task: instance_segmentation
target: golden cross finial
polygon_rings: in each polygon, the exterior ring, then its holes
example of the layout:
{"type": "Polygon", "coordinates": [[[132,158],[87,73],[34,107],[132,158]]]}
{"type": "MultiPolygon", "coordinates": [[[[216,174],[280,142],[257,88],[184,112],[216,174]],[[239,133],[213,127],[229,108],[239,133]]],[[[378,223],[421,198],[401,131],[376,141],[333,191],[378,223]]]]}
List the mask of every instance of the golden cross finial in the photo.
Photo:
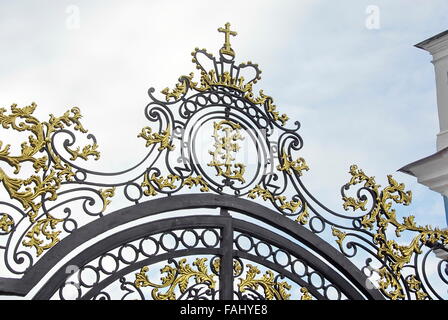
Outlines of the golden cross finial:
{"type": "Polygon", "coordinates": [[[230,30],[230,24],[228,21],[225,25],[225,28],[220,27],[218,30],[220,32],[225,33],[225,41],[224,46],[220,49],[220,53],[229,55],[233,57],[235,54],[230,44],[230,35],[235,36],[237,35],[237,32],[233,31],[230,30]]]}

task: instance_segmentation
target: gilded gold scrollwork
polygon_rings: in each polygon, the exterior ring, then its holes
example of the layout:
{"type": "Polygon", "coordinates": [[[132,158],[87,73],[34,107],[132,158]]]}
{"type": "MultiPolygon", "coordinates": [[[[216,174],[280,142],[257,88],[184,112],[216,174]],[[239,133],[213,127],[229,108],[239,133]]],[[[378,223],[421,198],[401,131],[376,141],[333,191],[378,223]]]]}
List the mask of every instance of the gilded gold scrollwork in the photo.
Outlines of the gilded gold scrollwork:
{"type": "MultiPolygon", "coordinates": [[[[159,193],[155,189],[161,190],[167,188],[173,190],[177,189],[178,187],[175,183],[182,179],[179,176],[170,174],[165,177],[161,176],[157,176],[154,172],[150,177],[148,173],[145,172],[143,182],[139,185],[146,190],[142,191],[145,196],[155,196],[159,193]]],[[[203,192],[207,192],[210,190],[208,184],[204,181],[203,177],[199,175],[200,176],[190,176],[185,178],[182,183],[181,187],[187,186],[190,190],[194,186],[201,186],[200,191],[203,192]]]]}
{"type": "MultiPolygon", "coordinates": [[[[49,121],[39,121],[33,114],[37,106],[34,102],[32,104],[23,108],[19,108],[16,104],[11,105],[11,114],[6,114],[7,110],[0,107],[0,123],[4,129],[11,129],[20,132],[28,131],[31,134],[26,141],[21,144],[21,154],[17,156],[10,155],[10,145],[6,145],[0,152],[0,160],[15,168],[14,174],[19,174],[23,163],[28,162],[32,162],[36,175],[32,175],[26,179],[15,178],[8,176],[4,170],[0,168],[0,180],[11,198],[19,201],[25,210],[31,222],[33,222],[42,204],[34,201],[42,196],[48,195],[48,200],[57,200],[57,191],[60,187],[63,180],[69,181],[73,179],[74,174],[71,166],[63,162],[54,152],[51,145],[51,136],[56,130],[73,125],[75,130],[85,133],[88,131],[80,123],[81,115],[79,108],[74,108],[64,113],[61,117],[57,117],[50,115],[49,121]],[[44,176],[40,176],[36,174],[49,169],[49,172],[44,176]],[[37,156],[45,150],[47,151],[47,155],[37,156]],[[51,169],[47,165],[49,157],[51,160],[51,169]]],[[[87,154],[89,149],[87,146],[86,152],[87,154]]]]}
{"type": "Polygon", "coordinates": [[[257,267],[250,264],[246,264],[248,269],[246,273],[245,278],[239,278],[240,282],[238,285],[239,292],[244,293],[248,289],[258,290],[260,287],[264,292],[264,297],[268,300],[287,300],[291,295],[287,292],[291,289],[291,285],[284,281],[277,281],[272,271],[268,270],[260,277],[262,278],[257,278],[261,272],[257,267]]]}
{"type": "Polygon", "coordinates": [[[89,156],[93,156],[96,161],[100,158],[100,153],[101,152],[97,151],[98,146],[95,142],[94,144],[84,146],[82,150],[78,147],[74,150],[67,148],[66,149],[71,155],[71,156],[70,160],[74,161],[78,158],[80,158],[87,161],[89,156]]]}
{"type": "Polygon", "coordinates": [[[300,298],[302,300],[313,300],[313,298],[311,294],[310,294],[308,289],[306,287],[302,287],[300,290],[301,294],[302,294],[300,298]]]}
{"type": "Polygon", "coordinates": [[[148,173],[144,173],[144,180],[141,184],[141,188],[147,188],[144,191],[144,195],[149,196],[154,196],[158,194],[154,185],[160,190],[167,188],[173,190],[177,188],[177,187],[174,183],[180,179],[180,177],[176,175],[169,174],[166,178],[162,176],[159,176],[155,173],[153,173],[150,178],[148,173]]]}
{"type": "Polygon", "coordinates": [[[200,191],[203,192],[207,192],[209,191],[209,187],[207,183],[204,180],[202,176],[192,177],[194,176],[188,176],[183,182],[183,186],[187,185],[190,189],[194,186],[201,186],[200,191]]]}
{"type": "Polygon", "coordinates": [[[179,289],[181,294],[188,290],[190,279],[194,279],[195,283],[199,283],[207,285],[209,289],[214,289],[216,285],[215,275],[209,272],[207,265],[206,267],[207,258],[198,258],[190,265],[184,257],[177,264],[175,261],[175,267],[166,264],[160,271],[166,275],[161,278],[161,284],[154,283],[150,281],[147,275],[149,268],[148,266],[143,267],[135,276],[134,284],[137,288],[148,287],[152,287],[151,295],[154,300],[176,300],[176,289],[179,289]],[[163,293],[159,292],[161,288],[167,290],[163,293]]]}
{"type": "Polygon", "coordinates": [[[62,219],[57,219],[48,214],[46,218],[40,220],[35,223],[29,232],[27,232],[25,236],[28,240],[23,240],[22,244],[27,247],[34,247],[36,250],[36,254],[38,257],[46,250],[50,249],[60,241],[59,236],[61,232],[56,230],[56,225],[63,221],[62,219]]]}
{"type": "MultiPolygon", "coordinates": [[[[405,191],[405,186],[388,175],[388,185],[382,190],[373,177],[369,177],[355,165],[351,165],[349,172],[352,176],[346,187],[362,184],[363,188],[368,189],[373,198],[372,208],[361,219],[361,226],[367,230],[375,230],[372,236],[374,242],[377,246],[377,255],[384,260],[385,266],[379,269],[380,278],[379,283],[381,291],[392,300],[405,298],[404,290],[400,281],[403,269],[411,260],[414,254],[420,254],[422,245],[439,243],[448,244],[448,231],[428,226],[418,226],[414,220],[414,216],[404,217],[401,223],[398,219],[395,210],[392,206],[395,202],[397,204],[410,205],[412,198],[412,191],[405,191]],[[416,234],[408,244],[401,244],[394,240],[388,238],[388,228],[394,228],[396,237],[400,237],[403,232],[415,232],[416,234]]],[[[346,211],[350,208],[354,210],[360,209],[366,212],[367,198],[356,199],[352,197],[343,196],[343,206],[346,211]]],[[[413,274],[407,281],[409,286],[419,300],[427,296],[421,290],[421,281],[413,274]]],[[[337,242],[341,249],[346,234],[333,227],[333,235],[338,238],[337,242]]]]}
{"type": "Polygon", "coordinates": [[[417,279],[415,275],[412,275],[406,279],[406,281],[411,292],[413,292],[416,296],[417,300],[425,300],[428,296],[428,294],[422,291],[422,289],[421,282],[417,279]]]}
{"type": "Polygon", "coordinates": [[[347,234],[344,232],[340,230],[333,226],[332,227],[332,235],[336,237],[337,239],[336,241],[338,245],[339,245],[341,249],[343,245],[343,242],[347,234]]]}
{"type": "Polygon", "coordinates": [[[4,233],[9,233],[14,225],[14,221],[8,214],[4,213],[3,213],[1,214],[0,215],[0,230],[4,233]]]}
{"type": "Polygon", "coordinates": [[[296,221],[303,225],[307,224],[309,216],[308,206],[306,202],[303,202],[298,199],[297,201],[291,200],[287,200],[286,196],[280,195],[274,196],[269,190],[265,189],[259,185],[257,185],[248,192],[248,197],[252,199],[256,199],[257,197],[261,197],[265,201],[269,200],[273,204],[278,206],[282,210],[287,210],[291,212],[291,213],[295,213],[300,208],[299,214],[296,219],[296,221]]]}
{"type": "Polygon", "coordinates": [[[142,138],[147,141],[146,142],[146,147],[148,147],[154,144],[159,144],[160,142],[160,145],[158,149],[160,151],[167,149],[171,151],[175,149],[175,146],[171,144],[171,127],[169,123],[166,129],[167,130],[163,130],[159,133],[155,132],[153,133],[151,128],[149,127],[144,127],[141,131],[137,136],[142,138]]]}
{"type": "MultiPolygon", "coordinates": [[[[233,261],[233,275],[236,276],[240,275],[242,271],[243,267],[240,261],[239,261],[235,259],[233,261]]],[[[213,260],[212,263],[214,270],[217,274],[219,274],[221,263],[221,258],[217,258],[213,260]]]]}
{"type": "Polygon", "coordinates": [[[257,97],[256,98],[253,92],[251,87],[250,90],[245,91],[245,93],[244,97],[251,102],[257,105],[261,105],[266,107],[265,108],[268,114],[276,121],[281,121],[283,127],[289,119],[289,117],[285,114],[280,115],[280,114],[277,110],[277,106],[273,104],[273,98],[269,96],[264,94],[263,90],[259,90],[259,96],[257,97]]]}
{"type": "Polygon", "coordinates": [[[111,202],[112,201],[108,199],[111,198],[115,196],[115,192],[116,188],[114,187],[106,189],[100,189],[99,192],[103,203],[103,207],[101,212],[104,213],[107,207],[111,202]]]}
{"type": "Polygon", "coordinates": [[[161,93],[165,95],[166,100],[168,103],[171,99],[178,100],[179,100],[181,96],[186,94],[189,87],[189,83],[192,83],[192,80],[195,74],[191,72],[189,76],[184,76],[179,79],[179,83],[177,83],[175,88],[171,91],[168,87],[162,90],[161,93]]]}
{"type": "MultiPolygon", "coordinates": [[[[21,155],[11,155],[11,145],[4,145],[0,140],[0,162],[4,162],[14,168],[14,175],[21,173],[22,165],[26,163],[31,163],[35,173],[26,178],[13,177],[0,167],[0,181],[10,197],[20,203],[29,219],[33,224],[22,243],[25,246],[35,248],[38,256],[55,245],[59,240],[60,231],[56,230],[57,225],[63,220],[54,218],[49,213],[43,220],[35,221],[42,206],[42,196],[48,201],[55,201],[62,183],[66,181],[72,181],[75,174],[71,165],[63,161],[59,155],[52,148],[52,137],[57,131],[71,126],[77,131],[88,133],[79,120],[82,118],[79,108],[74,107],[59,117],[50,114],[48,121],[41,121],[33,115],[37,105],[33,102],[31,105],[20,108],[14,103],[9,114],[5,108],[0,108],[0,123],[3,128],[17,131],[30,133],[27,140],[21,144],[21,155]]],[[[100,154],[96,143],[75,149],[65,148],[71,155],[71,160],[75,160],[79,157],[86,161],[91,155],[98,159],[100,154]]],[[[2,231],[9,231],[14,222],[7,215],[3,215],[0,222],[2,231]]]]}
{"type": "Polygon", "coordinates": [[[284,171],[290,175],[291,175],[293,170],[295,172],[300,176],[301,176],[303,170],[308,171],[309,169],[308,165],[307,165],[305,160],[301,157],[296,160],[291,160],[291,156],[289,155],[284,151],[283,152],[281,158],[281,162],[282,163],[277,166],[277,170],[282,171],[284,171]]]}
{"type": "MultiPolygon", "coordinates": [[[[0,168],[0,181],[12,199],[19,201],[33,223],[42,205],[40,201],[35,201],[42,196],[48,196],[48,200],[53,201],[57,199],[57,192],[63,181],[72,181],[74,173],[70,164],[63,163],[60,157],[56,155],[52,148],[51,137],[57,130],[72,126],[76,130],[87,134],[87,130],[80,123],[81,115],[79,108],[73,108],[58,118],[51,114],[48,121],[41,121],[32,115],[38,105],[33,104],[19,109],[16,104],[12,104],[10,115],[5,108],[0,108],[0,123],[4,129],[11,129],[20,132],[27,132],[31,133],[27,140],[21,144],[21,155],[15,156],[10,154],[10,144],[2,148],[3,142],[0,141],[0,160],[15,168],[14,174],[19,174],[23,163],[31,162],[36,174],[24,179],[8,176],[4,170],[0,168]],[[47,174],[37,175],[45,170],[49,170],[47,174]],[[41,155],[44,151],[47,155],[41,155]]],[[[99,154],[94,146],[86,146],[78,156],[86,159],[89,154],[99,157],[99,154]]]]}

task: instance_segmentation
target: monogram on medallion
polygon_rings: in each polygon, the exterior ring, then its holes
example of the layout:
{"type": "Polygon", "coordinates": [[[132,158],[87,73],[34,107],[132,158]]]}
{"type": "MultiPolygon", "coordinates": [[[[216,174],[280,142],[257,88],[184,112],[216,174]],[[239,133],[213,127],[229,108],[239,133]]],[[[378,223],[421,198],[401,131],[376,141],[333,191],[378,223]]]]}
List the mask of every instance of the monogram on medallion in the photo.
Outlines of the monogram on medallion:
{"type": "Polygon", "coordinates": [[[241,149],[237,142],[239,140],[244,140],[244,139],[239,130],[242,126],[229,120],[223,120],[219,122],[214,122],[214,132],[212,136],[215,142],[213,146],[215,147],[215,151],[209,151],[209,154],[213,156],[213,160],[207,165],[215,167],[218,176],[222,176],[232,180],[237,180],[244,184],[245,180],[243,176],[245,172],[245,165],[241,163],[234,163],[235,161],[234,153],[236,153],[241,149]]]}

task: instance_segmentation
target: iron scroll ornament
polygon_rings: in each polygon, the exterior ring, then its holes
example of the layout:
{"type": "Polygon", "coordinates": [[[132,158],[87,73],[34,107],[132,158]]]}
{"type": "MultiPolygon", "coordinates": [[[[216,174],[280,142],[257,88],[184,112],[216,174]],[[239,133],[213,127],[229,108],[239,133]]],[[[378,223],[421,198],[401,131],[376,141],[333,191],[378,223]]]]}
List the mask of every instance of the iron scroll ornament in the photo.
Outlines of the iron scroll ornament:
{"type": "MultiPolygon", "coordinates": [[[[434,286],[434,275],[427,274],[427,265],[431,259],[431,247],[439,247],[448,244],[448,232],[416,225],[413,216],[399,220],[392,206],[396,203],[407,205],[411,202],[411,193],[404,190],[404,186],[388,175],[388,186],[382,189],[373,179],[353,165],[350,169],[351,180],[342,188],[343,208],[366,212],[357,216],[334,212],[319,202],[304,186],[300,176],[310,168],[300,154],[303,142],[298,132],[300,125],[296,121],[291,127],[289,118],[278,111],[273,99],[261,90],[256,95],[252,87],[262,78],[258,65],[251,62],[237,64],[229,38],[237,34],[227,25],[217,31],[225,33],[225,41],[218,59],[204,49],[196,48],[192,53],[192,60],[199,72],[199,80],[193,73],[181,77],[173,89],[166,88],[161,91],[163,98],[157,98],[152,87],[148,92],[151,102],[145,107],[145,117],[152,124],[140,130],[138,137],[144,140],[148,151],[146,156],[132,168],[116,173],[95,172],[80,165],[80,161],[100,158],[97,141],[93,135],[87,134],[88,145],[78,146],[75,131],[86,134],[87,130],[82,126],[80,109],[73,108],[59,117],[51,115],[47,121],[41,121],[34,116],[35,104],[21,108],[13,105],[10,112],[0,108],[0,121],[2,128],[30,134],[22,144],[20,154],[12,155],[10,146],[0,142],[0,181],[11,201],[0,200],[0,234],[5,244],[0,246],[3,254],[5,270],[4,282],[24,275],[62,240],[88,223],[86,216],[92,221],[106,216],[112,201],[124,201],[136,205],[150,199],[167,197],[188,192],[191,188],[199,192],[253,200],[272,207],[285,218],[293,220],[323,239],[332,238],[342,254],[358,264],[364,259],[362,270],[369,276],[378,275],[377,287],[387,299],[444,299],[443,289],[434,286]],[[408,244],[400,243],[389,234],[392,227],[396,238],[405,233],[410,234],[408,244]],[[355,195],[349,195],[350,188],[361,185],[355,195]],[[30,164],[34,174],[27,175],[25,167],[30,164]],[[211,137],[209,144],[203,144],[202,137],[211,137]]],[[[248,264],[242,282],[250,283],[270,283],[277,289],[282,282],[268,270],[263,281],[256,280],[255,266],[248,264]]],[[[442,284],[447,285],[446,261],[438,261],[436,276],[442,284]]],[[[171,266],[166,268],[171,274],[185,271],[186,265],[184,260],[170,260],[171,266]]],[[[256,293],[253,285],[253,297],[287,297],[286,292],[266,294],[256,293]]],[[[205,261],[196,263],[204,273],[205,261]]],[[[138,285],[155,284],[149,280],[138,285]]],[[[214,296],[214,288],[209,288],[209,293],[214,296]]],[[[309,294],[305,286],[303,297],[309,294]]],[[[236,294],[243,296],[241,290],[236,294]]]]}

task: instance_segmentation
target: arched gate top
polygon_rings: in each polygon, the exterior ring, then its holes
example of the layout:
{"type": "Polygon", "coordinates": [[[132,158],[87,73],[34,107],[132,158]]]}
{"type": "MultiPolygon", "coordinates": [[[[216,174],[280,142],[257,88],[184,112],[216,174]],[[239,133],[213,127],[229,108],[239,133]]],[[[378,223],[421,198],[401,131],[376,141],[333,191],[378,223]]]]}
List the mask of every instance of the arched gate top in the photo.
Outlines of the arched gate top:
{"type": "MultiPolygon", "coordinates": [[[[24,294],[48,265],[60,258],[68,249],[65,244],[69,243],[71,248],[117,223],[141,218],[141,208],[156,204],[158,213],[165,207],[199,206],[216,206],[243,210],[292,233],[308,246],[317,250],[341,267],[341,272],[358,284],[362,282],[360,273],[355,271],[349,259],[364,264],[358,269],[379,277],[378,288],[389,299],[424,299],[445,297],[430,283],[434,280],[426,273],[424,266],[430,258],[431,247],[448,244],[448,231],[417,225],[412,216],[399,220],[393,204],[410,204],[412,194],[390,176],[384,189],[355,165],[350,168],[351,179],[341,190],[344,209],[359,210],[360,214],[334,212],[322,204],[304,186],[300,176],[310,169],[300,153],[303,143],[298,131],[300,126],[279,111],[272,98],[261,90],[256,94],[253,86],[261,79],[259,66],[253,62],[238,63],[229,39],[237,34],[227,25],[219,29],[225,40],[217,58],[205,50],[196,48],[192,53],[192,60],[199,72],[198,78],[192,73],[181,77],[173,89],[166,88],[161,91],[162,98],[157,98],[153,87],[148,91],[151,102],[145,107],[145,116],[150,124],[138,133],[148,151],[145,157],[129,168],[116,173],[91,171],[79,162],[91,159],[99,160],[100,153],[96,138],[82,126],[80,108],[75,107],[58,117],[52,115],[44,122],[34,116],[36,103],[22,108],[12,104],[10,111],[0,107],[0,122],[3,128],[28,135],[17,154],[11,151],[11,146],[0,143],[0,182],[5,195],[0,202],[0,234],[5,274],[0,281],[2,291],[24,294]],[[391,228],[397,237],[404,233],[410,234],[409,241],[403,244],[391,236],[391,228]],[[90,142],[80,147],[76,131],[90,142]],[[337,256],[330,243],[337,246],[341,253],[337,256]],[[116,210],[134,203],[133,209],[116,210]],[[190,189],[202,194],[190,195],[190,189]],[[355,194],[349,189],[359,187],[355,194]]],[[[438,277],[448,284],[441,270],[445,262],[438,262],[438,277]]]]}

